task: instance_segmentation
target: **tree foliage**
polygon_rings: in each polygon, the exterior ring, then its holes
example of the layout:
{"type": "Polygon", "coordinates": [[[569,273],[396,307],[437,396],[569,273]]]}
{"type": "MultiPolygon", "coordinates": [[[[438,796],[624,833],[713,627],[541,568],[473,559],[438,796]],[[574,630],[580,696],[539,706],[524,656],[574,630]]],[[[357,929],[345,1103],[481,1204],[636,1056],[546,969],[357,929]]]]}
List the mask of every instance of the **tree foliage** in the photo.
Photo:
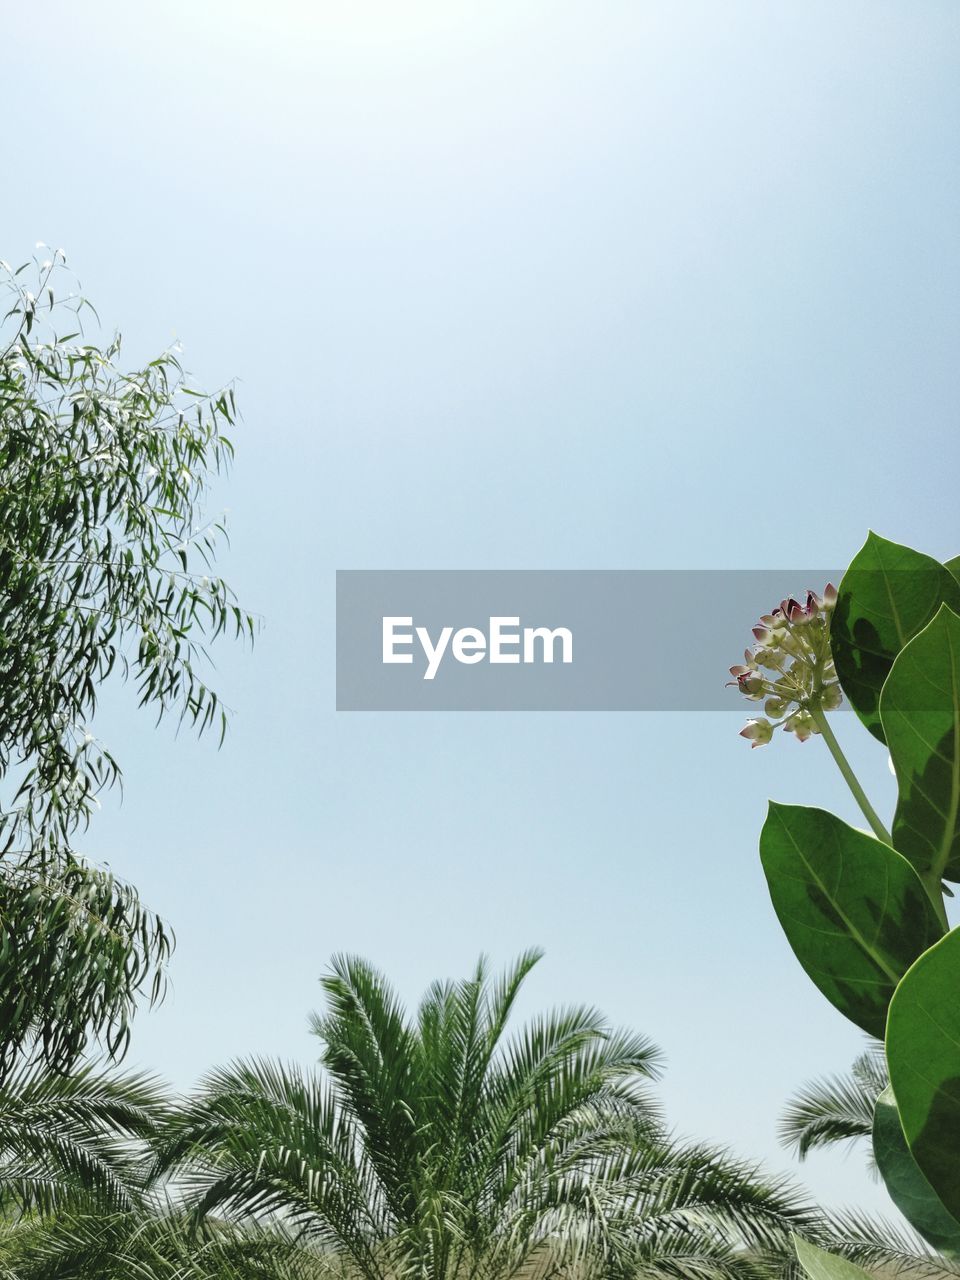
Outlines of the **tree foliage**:
{"type": "Polygon", "coordinates": [[[141,1074],[100,1073],[87,1065],[66,1076],[39,1062],[22,1063],[0,1084],[0,1213],[20,1217],[33,1212],[50,1213],[127,1211],[144,1203],[150,1170],[146,1151],[166,1113],[167,1101],[156,1080],[141,1074]]]}
{"type": "Polygon", "coordinates": [[[209,396],[190,386],[174,349],[138,368],[122,366],[120,335],[101,343],[86,340],[83,325],[97,320],[90,304],[63,289],[66,267],[59,250],[47,261],[33,260],[15,269],[0,261],[0,292],[8,296],[0,326],[0,1074],[24,1052],[37,1048],[48,1063],[65,1070],[84,1049],[92,1032],[114,1057],[124,1052],[137,997],[159,998],[173,939],[169,929],[143,906],[134,890],[78,858],[71,842],[99,804],[98,795],[122,778],[116,758],[93,730],[103,684],[113,675],[135,685],[138,701],[161,718],[171,714],[203,731],[226,726],[224,709],[206,677],[208,642],[225,632],[251,637],[255,624],[212,568],[222,524],[206,522],[202,509],[211,484],[233,455],[227,431],[237,419],[232,389],[209,396]]]}
{"type": "Polygon", "coordinates": [[[444,1280],[557,1275],[747,1277],[783,1270],[790,1229],[815,1230],[815,1214],[787,1187],[709,1147],[688,1147],[670,1138],[646,1089],[659,1064],[656,1049],[642,1036],[612,1030],[595,1009],[571,1008],[535,1019],[511,1038],[506,1035],[508,1017],[538,953],[530,952],[497,981],[482,962],[465,982],[433,984],[411,1021],[384,977],[359,959],[339,958],[324,981],[328,1009],[313,1025],[323,1045],[324,1075],[265,1061],[243,1062],[213,1073],[173,1120],[160,1147],[160,1167],[184,1187],[200,1221],[219,1213],[241,1221],[276,1219],[340,1262],[347,1274],[371,1280],[444,1280]]]}
{"type": "Polygon", "coordinates": [[[51,1068],[67,1071],[92,1038],[100,1041],[110,1057],[118,1059],[125,1054],[138,997],[145,995],[152,1004],[163,995],[166,963],[174,941],[164,922],[144,909],[135,891],[106,872],[70,858],[64,867],[5,866],[0,879],[0,1081],[21,1057],[37,1053],[51,1068]]]}
{"type": "Polygon", "coordinates": [[[848,1073],[836,1074],[816,1080],[806,1085],[791,1098],[780,1120],[779,1135],[784,1145],[794,1150],[802,1161],[812,1150],[869,1139],[872,1133],[876,1101],[889,1082],[881,1045],[872,1046],[857,1058],[848,1073]]]}
{"type": "Polygon", "coordinates": [[[240,610],[224,580],[210,573],[221,524],[204,522],[203,501],[212,480],[233,454],[226,430],[236,421],[233,391],[208,396],[188,385],[176,352],[168,349],[139,369],[122,369],[120,336],[101,346],[82,340],[86,303],[56,296],[57,257],[38,266],[34,292],[26,287],[30,264],[4,274],[9,301],[0,348],[0,773],[17,784],[2,819],[3,848],[46,859],[60,852],[90,815],[99,792],[120,778],[119,763],[90,730],[101,684],[114,670],[135,682],[140,701],[161,717],[172,712],[203,730],[226,721],[218,697],[204,679],[205,644],[226,629],[252,636],[254,621],[240,610]]]}
{"type": "Polygon", "coordinates": [[[99,1213],[73,1213],[25,1219],[0,1234],[0,1274],[22,1280],[149,1280],[335,1280],[343,1275],[327,1258],[303,1246],[281,1229],[258,1227],[247,1229],[213,1221],[198,1227],[175,1206],[162,1203],[154,1207],[99,1213]]]}

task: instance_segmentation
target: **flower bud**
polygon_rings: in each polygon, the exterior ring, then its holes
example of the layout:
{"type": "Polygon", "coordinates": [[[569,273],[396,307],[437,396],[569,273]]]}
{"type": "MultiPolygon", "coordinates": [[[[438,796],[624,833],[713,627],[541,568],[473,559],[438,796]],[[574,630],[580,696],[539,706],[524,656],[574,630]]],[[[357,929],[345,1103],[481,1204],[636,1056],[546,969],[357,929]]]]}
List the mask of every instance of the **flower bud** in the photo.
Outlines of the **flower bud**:
{"type": "Polygon", "coordinates": [[[766,718],[750,719],[740,732],[740,736],[751,741],[752,748],[768,744],[772,738],[773,727],[766,718]]]}
{"type": "Polygon", "coordinates": [[[773,718],[778,719],[783,716],[786,711],[789,704],[788,699],[771,697],[765,702],[764,709],[767,714],[773,718]]]}
{"type": "Polygon", "coordinates": [[[791,597],[786,603],[786,607],[784,611],[789,622],[795,625],[807,621],[807,615],[804,609],[797,600],[791,597]]]}
{"type": "Polygon", "coordinates": [[[839,684],[829,684],[823,690],[821,696],[821,706],[826,711],[831,711],[836,709],[842,704],[842,693],[839,684]]]}
{"type": "Polygon", "coordinates": [[[832,583],[828,583],[824,590],[822,598],[824,610],[831,610],[835,607],[838,596],[837,588],[832,583]]]}
{"type": "Polygon", "coordinates": [[[737,676],[737,683],[740,692],[748,697],[759,699],[763,694],[765,687],[764,677],[758,671],[747,671],[737,676]]]}
{"type": "Polygon", "coordinates": [[[806,741],[813,733],[817,732],[816,727],[810,714],[805,710],[799,710],[788,719],[784,727],[785,731],[793,733],[800,742],[806,741]]]}

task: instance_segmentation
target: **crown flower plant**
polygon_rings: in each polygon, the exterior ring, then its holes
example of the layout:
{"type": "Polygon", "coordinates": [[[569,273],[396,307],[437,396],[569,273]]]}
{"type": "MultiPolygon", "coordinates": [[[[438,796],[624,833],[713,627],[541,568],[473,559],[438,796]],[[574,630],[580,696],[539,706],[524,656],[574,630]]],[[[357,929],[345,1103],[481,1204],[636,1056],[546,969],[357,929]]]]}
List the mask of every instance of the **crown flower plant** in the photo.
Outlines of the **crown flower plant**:
{"type": "MultiPolygon", "coordinates": [[[[836,588],[784,600],[752,628],[756,644],[730,672],[738,691],[766,713],[749,720],[740,734],[755,747],[769,743],[778,727],[803,741],[815,735],[825,742],[869,824],[869,833],[820,808],[771,802],[760,838],[760,856],[774,908],[795,955],[815,985],[841,1014],[884,1044],[891,1086],[877,1099],[873,1138],[875,1162],[894,1202],[917,1233],[954,1270],[960,1261],[960,929],[952,929],[945,906],[960,878],[960,556],[944,563],[871,533],[836,588]],[[891,821],[884,823],[851,767],[826,716],[844,701],[888,753],[898,792],[891,821]]],[[[856,1275],[849,1261],[830,1274],[856,1275]]]]}
{"type": "Polygon", "coordinates": [[[770,613],[762,616],[752,631],[757,644],[744,652],[744,662],[729,668],[736,688],[749,700],[764,702],[765,717],[751,719],[741,733],[754,747],[770,743],[774,729],[782,727],[803,742],[813,734],[823,732],[820,713],[838,707],[842,698],[830,647],[830,617],[837,600],[837,589],[829,583],[820,597],[809,590],[804,605],[792,597],[783,601],[770,613]]]}
{"type": "Polygon", "coordinates": [[[749,700],[763,703],[766,716],[749,719],[739,735],[750,741],[752,748],[769,744],[776,729],[781,728],[803,742],[815,735],[822,736],[873,832],[888,843],[890,836],[862,788],[825,716],[842,704],[843,696],[831,645],[831,620],[838,601],[838,589],[829,582],[820,595],[808,589],[804,604],[789,596],[753,626],[754,647],[744,651],[744,662],[730,667],[731,682],[749,700]]]}

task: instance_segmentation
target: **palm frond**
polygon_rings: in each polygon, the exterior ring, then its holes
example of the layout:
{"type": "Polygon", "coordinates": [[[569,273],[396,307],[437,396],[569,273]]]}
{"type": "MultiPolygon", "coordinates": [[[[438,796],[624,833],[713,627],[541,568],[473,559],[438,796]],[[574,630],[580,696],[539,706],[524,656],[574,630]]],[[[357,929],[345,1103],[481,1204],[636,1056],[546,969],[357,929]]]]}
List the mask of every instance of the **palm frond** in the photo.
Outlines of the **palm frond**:
{"type": "Polygon", "coordinates": [[[218,1212],[237,1220],[264,1220],[279,1216],[299,1235],[354,1258],[358,1267],[370,1273],[372,1242],[390,1233],[383,1189],[361,1147],[353,1120],[339,1109],[329,1087],[312,1073],[264,1061],[236,1064],[209,1074],[198,1092],[169,1123],[158,1145],[157,1174],[175,1174],[199,1220],[218,1212]]]}
{"type": "Polygon", "coordinates": [[[935,1252],[906,1224],[894,1224],[883,1218],[852,1209],[830,1214],[828,1220],[829,1248],[863,1267],[881,1269],[888,1274],[921,1277],[960,1276],[960,1262],[935,1252]]]}
{"type": "Polygon", "coordinates": [[[157,1212],[133,1211],[103,1215],[80,1214],[30,1218],[11,1225],[0,1241],[0,1268],[18,1280],[149,1280],[331,1280],[344,1274],[332,1257],[303,1247],[281,1228],[239,1228],[213,1219],[198,1229],[187,1217],[169,1207],[157,1212]]]}
{"type": "Polygon", "coordinates": [[[148,1179],[145,1144],[170,1114],[163,1091],[154,1078],[143,1074],[98,1073],[89,1065],[67,1076],[51,1071],[42,1061],[22,1064],[0,1082],[0,1210],[24,1213],[34,1209],[49,1211],[62,1205],[93,1202],[107,1209],[130,1206],[142,1199],[148,1179]]]}
{"type": "Polygon", "coordinates": [[[850,1072],[822,1078],[807,1084],[793,1096],[780,1121],[777,1132],[783,1145],[793,1150],[802,1161],[811,1150],[843,1143],[854,1143],[871,1135],[875,1102],[887,1083],[886,1067],[881,1048],[872,1047],[855,1061],[850,1072]]]}

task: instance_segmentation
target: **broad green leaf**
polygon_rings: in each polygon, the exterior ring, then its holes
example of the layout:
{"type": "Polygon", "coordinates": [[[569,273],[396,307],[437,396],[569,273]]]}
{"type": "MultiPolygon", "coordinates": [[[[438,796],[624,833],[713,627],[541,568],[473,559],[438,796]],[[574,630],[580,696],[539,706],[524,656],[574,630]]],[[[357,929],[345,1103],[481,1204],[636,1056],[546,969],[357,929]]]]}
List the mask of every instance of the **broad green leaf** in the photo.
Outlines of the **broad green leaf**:
{"type": "Polygon", "coordinates": [[[960,1254],[960,1224],[946,1209],[912,1156],[904,1136],[892,1088],[888,1086],[880,1095],[875,1108],[872,1139],[876,1163],[891,1198],[907,1220],[934,1248],[943,1253],[960,1254]]]}
{"type": "Polygon", "coordinates": [[[892,832],[894,845],[914,866],[924,879],[936,886],[942,877],[960,881],[960,618],[944,605],[930,624],[901,650],[883,688],[880,703],[881,718],[898,782],[899,797],[892,832]]]}
{"type": "Polygon", "coordinates": [[[890,1078],[904,1133],[914,1159],[949,1212],[960,1219],[960,997],[960,931],[955,929],[920,957],[906,974],[891,1000],[886,1039],[890,1078]]]}
{"type": "Polygon", "coordinates": [[[794,1236],[793,1241],[795,1252],[802,1268],[809,1280],[870,1280],[869,1274],[858,1266],[837,1255],[825,1251],[803,1239],[794,1236]]]}
{"type": "Polygon", "coordinates": [[[960,555],[952,558],[945,563],[945,567],[949,570],[958,581],[960,581],[960,555]]]}
{"type": "Polygon", "coordinates": [[[838,1010],[872,1036],[882,1039],[889,1001],[898,982],[917,956],[943,935],[935,911],[916,872],[900,854],[874,837],[854,829],[830,813],[820,809],[771,803],[760,841],[760,854],[774,907],[795,954],[814,983],[838,1010]]]}
{"type": "Polygon", "coordinates": [[[855,711],[874,736],[885,741],[879,713],[880,692],[894,660],[904,645],[928,624],[944,602],[960,613],[960,582],[947,568],[928,556],[870,533],[840,582],[838,598],[831,623],[831,645],[841,685],[855,711]]]}

